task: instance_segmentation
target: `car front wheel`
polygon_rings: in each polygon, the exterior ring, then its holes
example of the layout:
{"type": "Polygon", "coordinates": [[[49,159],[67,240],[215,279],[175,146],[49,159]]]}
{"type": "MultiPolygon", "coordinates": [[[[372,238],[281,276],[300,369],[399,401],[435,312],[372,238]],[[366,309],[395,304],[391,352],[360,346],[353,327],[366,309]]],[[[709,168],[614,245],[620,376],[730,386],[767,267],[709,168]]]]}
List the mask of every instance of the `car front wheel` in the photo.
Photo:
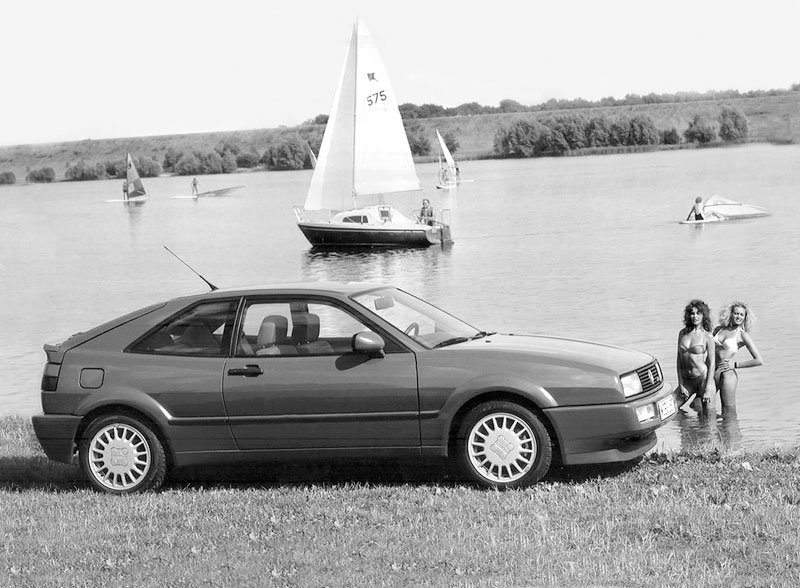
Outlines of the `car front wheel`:
{"type": "Polygon", "coordinates": [[[468,477],[482,485],[492,487],[521,487],[536,483],[548,472],[552,457],[552,444],[547,429],[533,412],[513,402],[493,401],[478,406],[469,413],[463,422],[458,435],[458,457],[461,467],[468,477]]]}
{"type": "Polygon", "coordinates": [[[91,423],[84,434],[79,447],[80,465],[94,487],[102,491],[119,494],[124,494],[156,489],[163,483],[166,472],[166,461],[163,446],[151,428],[135,418],[124,415],[107,415],[98,418],[91,423]]]}

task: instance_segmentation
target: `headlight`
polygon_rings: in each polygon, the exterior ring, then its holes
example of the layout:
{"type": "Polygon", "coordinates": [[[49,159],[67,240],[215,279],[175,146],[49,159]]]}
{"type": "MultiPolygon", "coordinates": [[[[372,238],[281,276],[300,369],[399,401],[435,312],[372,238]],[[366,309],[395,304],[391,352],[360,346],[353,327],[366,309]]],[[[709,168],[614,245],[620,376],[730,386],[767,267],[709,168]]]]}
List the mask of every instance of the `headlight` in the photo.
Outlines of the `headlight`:
{"type": "Polygon", "coordinates": [[[625,398],[637,395],[643,393],[642,385],[639,377],[636,371],[620,377],[625,398]]]}

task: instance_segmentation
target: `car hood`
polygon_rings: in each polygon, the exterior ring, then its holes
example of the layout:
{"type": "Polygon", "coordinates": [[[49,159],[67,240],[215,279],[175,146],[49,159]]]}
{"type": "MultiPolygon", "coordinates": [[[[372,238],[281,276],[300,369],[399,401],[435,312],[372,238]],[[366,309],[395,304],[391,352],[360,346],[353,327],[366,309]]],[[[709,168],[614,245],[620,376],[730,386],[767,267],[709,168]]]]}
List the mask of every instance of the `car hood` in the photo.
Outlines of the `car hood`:
{"type": "Polygon", "coordinates": [[[529,354],[543,360],[555,363],[569,363],[611,370],[621,374],[632,371],[653,361],[654,357],[646,353],[617,346],[551,336],[534,335],[493,334],[488,336],[449,347],[463,349],[490,348],[495,351],[509,353],[529,354]]]}

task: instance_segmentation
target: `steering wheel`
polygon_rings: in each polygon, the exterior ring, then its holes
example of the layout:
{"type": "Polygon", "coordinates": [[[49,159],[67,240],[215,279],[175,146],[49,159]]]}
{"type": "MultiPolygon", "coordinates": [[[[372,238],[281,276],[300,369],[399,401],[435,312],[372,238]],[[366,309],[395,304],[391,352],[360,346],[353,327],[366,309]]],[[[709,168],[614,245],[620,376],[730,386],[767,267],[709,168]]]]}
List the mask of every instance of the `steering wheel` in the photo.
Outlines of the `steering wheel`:
{"type": "Polygon", "coordinates": [[[416,322],[412,322],[405,328],[404,333],[413,337],[419,336],[419,324],[416,322]]]}

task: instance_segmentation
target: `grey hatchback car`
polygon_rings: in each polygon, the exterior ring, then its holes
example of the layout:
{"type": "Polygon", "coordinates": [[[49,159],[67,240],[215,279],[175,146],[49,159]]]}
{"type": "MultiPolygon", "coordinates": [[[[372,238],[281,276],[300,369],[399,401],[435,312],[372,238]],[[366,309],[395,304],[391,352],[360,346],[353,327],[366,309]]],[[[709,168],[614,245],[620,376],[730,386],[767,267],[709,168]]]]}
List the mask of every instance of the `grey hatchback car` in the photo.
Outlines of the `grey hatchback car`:
{"type": "Polygon", "coordinates": [[[314,283],[211,291],[150,306],[73,336],[59,345],[47,345],[41,395],[43,413],[32,417],[36,435],[50,460],[79,464],[96,490],[127,493],[159,488],[171,468],[191,465],[358,457],[451,456],[467,478],[484,486],[517,487],[535,483],[546,474],[554,459],[566,465],[633,460],[656,444],[656,431],[678,411],[671,386],[665,382],[658,361],[648,354],[618,347],[553,337],[489,333],[475,328],[401,289],[361,284],[314,283]]]}

